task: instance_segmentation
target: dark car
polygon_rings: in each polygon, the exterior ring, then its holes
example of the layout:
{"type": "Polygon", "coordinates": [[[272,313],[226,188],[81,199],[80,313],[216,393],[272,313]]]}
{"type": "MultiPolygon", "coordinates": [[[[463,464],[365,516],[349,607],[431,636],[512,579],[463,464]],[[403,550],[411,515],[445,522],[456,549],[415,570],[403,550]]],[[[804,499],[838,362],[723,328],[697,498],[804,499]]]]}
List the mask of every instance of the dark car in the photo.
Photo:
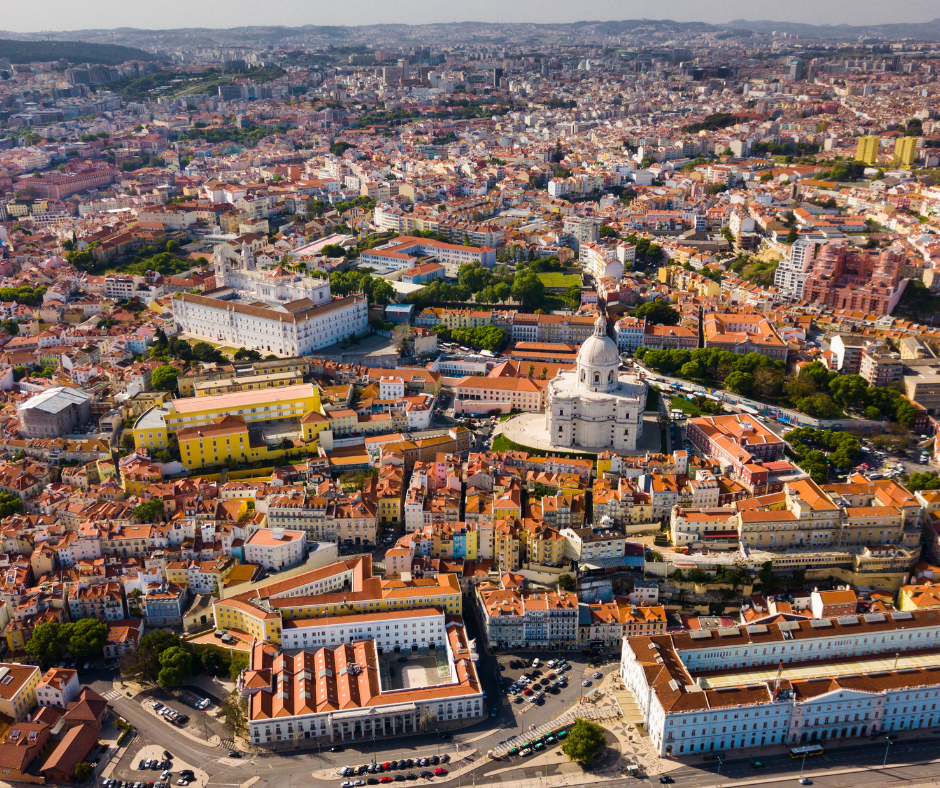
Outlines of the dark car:
{"type": "Polygon", "coordinates": [[[181,715],[176,720],[177,724],[181,725],[185,725],[189,720],[190,718],[186,715],[181,715]]]}
{"type": "Polygon", "coordinates": [[[164,750],[163,753],[164,758],[170,759],[173,757],[171,753],[167,750],[164,750]]]}
{"type": "Polygon", "coordinates": [[[440,759],[439,756],[435,755],[431,757],[431,764],[436,766],[440,763],[440,759]]]}
{"type": "Polygon", "coordinates": [[[662,784],[669,784],[674,782],[673,778],[667,775],[664,775],[659,778],[659,782],[662,784]]]}
{"type": "Polygon", "coordinates": [[[415,773],[410,773],[406,775],[406,779],[410,781],[415,781],[419,778],[418,777],[415,773]]]}
{"type": "Polygon", "coordinates": [[[337,745],[330,748],[330,752],[336,753],[339,752],[343,752],[344,750],[345,749],[341,746],[337,745]]]}
{"type": "Polygon", "coordinates": [[[395,775],[394,780],[398,782],[399,781],[405,781],[405,776],[401,774],[397,774],[399,775],[395,775]]]}
{"type": "Polygon", "coordinates": [[[449,754],[445,754],[440,756],[440,761],[442,764],[447,763],[449,762],[450,758],[449,754]]]}
{"type": "Polygon", "coordinates": [[[420,777],[426,779],[431,779],[433,776],[432,772],[430,771],[425,770],[425,771],[420,772],[420,777]]]}
{"type": "Polygon", "coordinates": [[[441,734],[441,739],[444,740],[448,740],[452,738],[452,735],[449,733],[445,733],[441,734]]]}
{"type": "Polygon", "coordinates": [[[405,767],[408,768],[412,768],[414,765],[414,760],[412,759],[406,759],[405,763],[405,767]]]}
{"type": "Polygon", "coordinates": [[[378,785],[380,781],[376,778],[370,778],[366,781],[368,785],[378,785]]]}

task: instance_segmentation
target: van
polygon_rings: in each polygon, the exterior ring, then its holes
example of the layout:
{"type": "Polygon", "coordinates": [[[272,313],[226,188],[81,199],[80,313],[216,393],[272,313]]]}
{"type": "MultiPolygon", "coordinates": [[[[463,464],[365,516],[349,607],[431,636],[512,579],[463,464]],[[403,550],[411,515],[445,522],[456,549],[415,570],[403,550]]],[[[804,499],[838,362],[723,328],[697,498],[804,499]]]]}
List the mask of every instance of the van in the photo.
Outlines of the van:
{"type": "Polygon", "coordinates": [[[538,668],[540,661],[537,657],[532,661],[531,666],[534,668],[538,668]]]}

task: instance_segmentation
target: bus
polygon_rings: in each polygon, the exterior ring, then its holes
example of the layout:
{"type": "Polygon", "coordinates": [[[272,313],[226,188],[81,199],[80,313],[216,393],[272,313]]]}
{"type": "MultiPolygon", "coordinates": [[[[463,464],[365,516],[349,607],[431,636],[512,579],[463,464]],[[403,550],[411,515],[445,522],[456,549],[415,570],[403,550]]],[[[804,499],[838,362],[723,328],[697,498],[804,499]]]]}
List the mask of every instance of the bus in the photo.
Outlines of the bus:
{"type": "Polygon", "coordinates": [[[805,756],[812,756],[821,755],[824,751],[822,746],[815,744],[813,745],[809,745],[792,748],[790,754],[792,758],[801,758],[805,756]]]}

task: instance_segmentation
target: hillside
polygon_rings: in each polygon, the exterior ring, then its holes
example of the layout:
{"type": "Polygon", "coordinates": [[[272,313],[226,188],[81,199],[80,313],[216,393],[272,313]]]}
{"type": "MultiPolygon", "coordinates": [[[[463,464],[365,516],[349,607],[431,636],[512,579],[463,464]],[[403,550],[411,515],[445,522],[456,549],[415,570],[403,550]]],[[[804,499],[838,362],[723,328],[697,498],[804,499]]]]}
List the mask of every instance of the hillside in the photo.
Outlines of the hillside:
{"type": "Polygon", "coordinates": [[[0,39],[0,58],[8,58],[14,64],[51,61],[63,58],[72,63],[85,63],[107,65],[117,65],[129,60],[156,60],[156,56],[140,49],[112,44],[100,44],[81,41],[29,41],[0,39]]]}

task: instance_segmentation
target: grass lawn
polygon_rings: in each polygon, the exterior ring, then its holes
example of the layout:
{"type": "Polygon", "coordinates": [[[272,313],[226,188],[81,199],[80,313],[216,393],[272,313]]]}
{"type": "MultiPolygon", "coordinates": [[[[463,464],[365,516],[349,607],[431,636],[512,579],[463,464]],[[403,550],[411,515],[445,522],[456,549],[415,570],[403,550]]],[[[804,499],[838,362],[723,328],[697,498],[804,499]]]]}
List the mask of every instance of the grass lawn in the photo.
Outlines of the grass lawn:
{"type": "Polygon", "coordinates": [[[580,276],[573,274],[564,274],[560,272],[548,272],[536,274],[546,288],[560,288],[565,289],[572,284],[581,284],[580,276]]]}
{"type": "Polygon", "coordinates": [[[580,459],[588,459],[596,463],[598,455],[589,453],[572,453],[560,451],[554,451],[550,452],[516,443],[502,434],[498,434],[493,440],[492,445],[492,450],[502,452],[513,450],[526,452],[531,455],[538,456],[551,456],[580,459]]]}
{"type": "Polygon", "coordinates": [[[705,412],[696,402],[689,401],[681,397],[674,397],[670,398],[670,408],[680,410],[687,415],[694,418],[713,414],[705,412]]]}

